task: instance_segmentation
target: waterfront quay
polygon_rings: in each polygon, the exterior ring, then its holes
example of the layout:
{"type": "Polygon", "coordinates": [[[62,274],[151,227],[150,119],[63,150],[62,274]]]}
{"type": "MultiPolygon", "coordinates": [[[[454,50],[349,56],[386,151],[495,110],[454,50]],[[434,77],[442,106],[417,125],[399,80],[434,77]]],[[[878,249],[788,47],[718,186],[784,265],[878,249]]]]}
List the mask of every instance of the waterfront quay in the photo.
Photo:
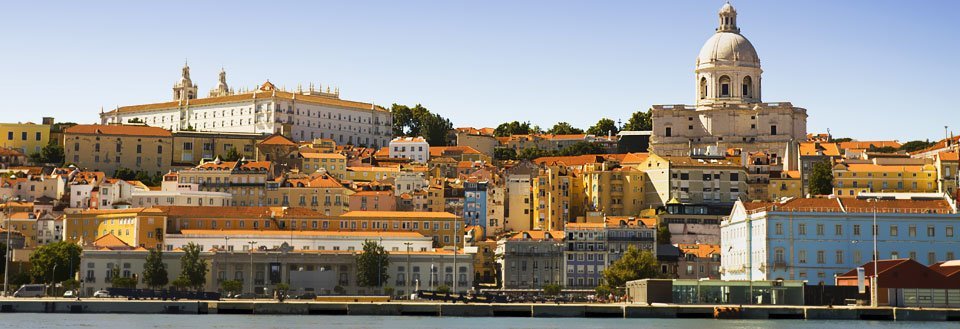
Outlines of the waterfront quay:
{"type": "Polygon", "coordinates": [[[80,299],[0,299],[0,313],[116,313],[139,314],[220,314],[307,315],[357,315],[406,316],[469,317],[536,317],[625,318],[684,318],[850,320],[926,321],[960,321],[960,309],[873,307],[774,306],[754,305],[653,305],[627,304],[526,304],[518,303],[460,304],[425,302],[330,302],[296,301],[279,302],[271,300],[215,301],[180,300],[176,301],[136,301],[113,299],[80,299]]]}

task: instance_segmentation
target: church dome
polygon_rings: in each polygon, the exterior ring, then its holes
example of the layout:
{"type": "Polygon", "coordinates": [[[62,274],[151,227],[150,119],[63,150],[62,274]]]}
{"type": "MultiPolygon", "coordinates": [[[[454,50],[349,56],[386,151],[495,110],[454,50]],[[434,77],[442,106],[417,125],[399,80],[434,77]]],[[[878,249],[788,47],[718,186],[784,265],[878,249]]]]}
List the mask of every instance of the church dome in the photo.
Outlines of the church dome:
{"type": "Polygon", "coordinates": [[[697,66],[712,64],[715,66],[748,66],[759,67],[759,58],[753,45],[745,37],[738,33],[728,32],[716,32],[702,47],[697,60],[697,66]]]}

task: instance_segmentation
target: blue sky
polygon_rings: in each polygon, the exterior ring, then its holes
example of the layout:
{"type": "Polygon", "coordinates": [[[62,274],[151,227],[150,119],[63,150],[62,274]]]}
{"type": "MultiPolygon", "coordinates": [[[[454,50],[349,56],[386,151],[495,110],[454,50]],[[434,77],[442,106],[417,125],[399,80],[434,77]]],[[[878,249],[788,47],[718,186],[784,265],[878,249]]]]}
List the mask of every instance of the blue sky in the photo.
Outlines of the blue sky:
{"type": "MultiPolygon", "coordinates": [[[[723,1],[434,1],[247,2],[169,1],[150,3],[119,1],[41,3],[22,1],[6,4],[0,14],[4,51],[0,52],[0,85],[7,94],[3,107],[4,121],[39,121],[41,116],[54,116],[60,121],[95,122],[100,108],[168,100],[185,58],[189,59],[193,79],[203,95],[216,83],[217,72],[224,66],[232,87],[251,87],[268,79],[288,88],[311,82],[340,86],[342,98],[383,104],[420,104],[451,119],[456,126],[493,126],[507,120],[530,121],[545,128],[563,120],[585,129],[600,117],[626,120],[632,112],[657,104],[692,103],[695,95],[693,72],[697,52],[716,27],[716,13],[723,1]]],[[[942,139],[944,124],[960,134],[960,109],[952,100],[960,70],[955,62],[960,51],[960,1],[734,1],[742,33],[756,46],[762,61],[764,101],[787,101],[809,110],[808,130],[864,139],[942,139]]]]}

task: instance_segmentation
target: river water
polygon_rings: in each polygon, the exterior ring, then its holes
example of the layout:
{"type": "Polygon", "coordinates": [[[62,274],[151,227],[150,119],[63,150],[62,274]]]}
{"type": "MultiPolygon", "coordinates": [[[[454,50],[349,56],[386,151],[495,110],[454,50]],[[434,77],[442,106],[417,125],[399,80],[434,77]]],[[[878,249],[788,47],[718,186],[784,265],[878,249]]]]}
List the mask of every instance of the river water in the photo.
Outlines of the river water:
{"type": "Polygon", "coordinates": [[[143,328],[160,329],[211,328],[235,329],[244,328],[378,328],[403,329],[460,328],[493,329],[497,328],[574,329],[627,328],[686,329],[745,329],[762,328],[795,329],[842,329],[865,328],[875,329],[894,328],[958,328],[958,323],[936,322],[829,321],[783,320],[724,320],[702,319],[597,319],[575,318],[468,318],[446,317],[382,316],[344,316],[246,315],[137,315],[115,314],[0,314],[0,328],[28,329],[33,328],[48,328],[139,329],[143,328]]]}

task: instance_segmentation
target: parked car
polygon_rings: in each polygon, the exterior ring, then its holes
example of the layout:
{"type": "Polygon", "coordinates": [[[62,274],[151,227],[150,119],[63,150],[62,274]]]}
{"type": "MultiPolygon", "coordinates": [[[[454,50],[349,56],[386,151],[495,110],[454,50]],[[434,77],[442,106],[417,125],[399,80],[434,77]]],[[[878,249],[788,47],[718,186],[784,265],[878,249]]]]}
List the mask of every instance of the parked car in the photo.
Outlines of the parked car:
{"type": "Polygon", "coordinates": [[[78,296],[77,293],[73,290],[68,290],[64,292],[63,297],[66,298],[75,298],[78,296]]]}
{"type": "Polygon", "coordinates": [[[241,293],[243,294],[238,294],[234,296],[234,298],[239,299],[256,299],[256,295],[252,293],[241,293]]]}
{"type": "Polygon", "coordinates": [[[316,299],[317,295],[314,293],[304,293],[297,296],[296,297],[297,299],[304,300],[312,300],[316,299]]]}
{"type": "Polygon", "coordinates": [[[40,284],[27,284],[20,287],[13,295],[15,297],[41,297],[45,295],[46,285],[40,284]]]}
{"type": "Polygon", "coordinates": [[[109,291],[105,290],[99,290],[95,292],[94,291],[93,297],[98,298],[107,298],[111,297],[111,295],[109,291]]]}

